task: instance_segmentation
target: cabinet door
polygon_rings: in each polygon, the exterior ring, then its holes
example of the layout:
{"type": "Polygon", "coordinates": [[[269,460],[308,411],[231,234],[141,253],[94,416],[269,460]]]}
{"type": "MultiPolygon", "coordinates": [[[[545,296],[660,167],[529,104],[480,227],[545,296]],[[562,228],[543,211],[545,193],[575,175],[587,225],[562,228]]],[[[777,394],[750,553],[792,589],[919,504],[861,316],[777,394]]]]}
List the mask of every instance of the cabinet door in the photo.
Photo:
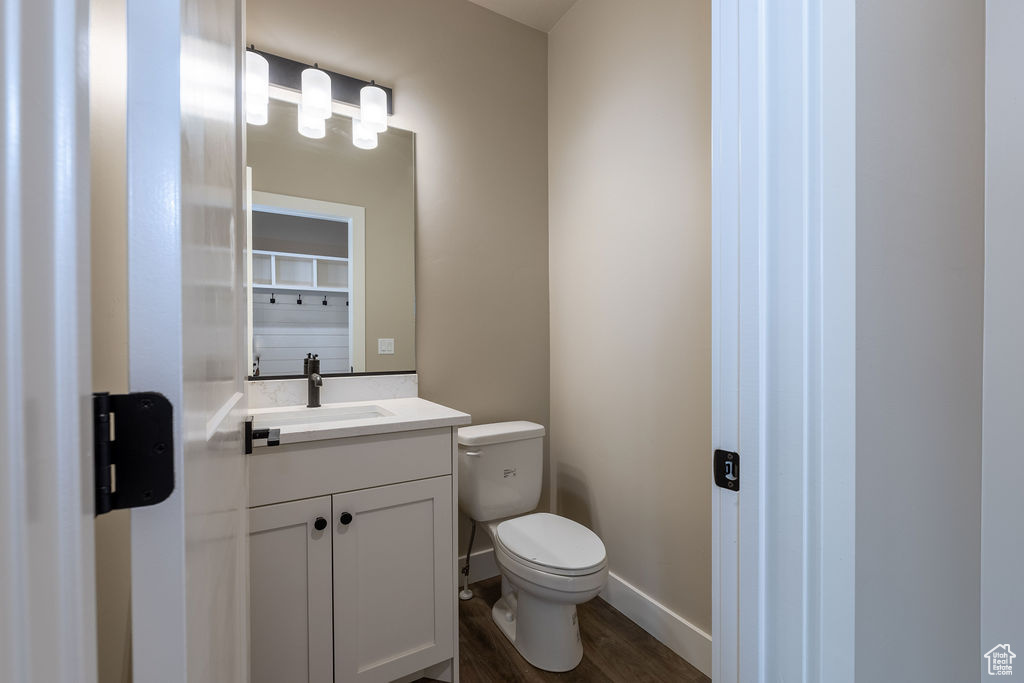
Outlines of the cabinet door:
{"type": "Polygon", "coordinates": [[[329,683],[333,682],[332,567],[332,547],[331,498],[326,496],[250,509],[250,683],[278,683],[287,682],[329,683]],[[317,518],[324,519],[324,530],[316,530],[317,518]]]}
{"type": "Polygon", "coordinates": [[[452,528],[452,477],[446,476],[334,495],[333,501],[335,613],[335,670],[337,683],[390,681],[453,657],[454,582],[452,528]]]}

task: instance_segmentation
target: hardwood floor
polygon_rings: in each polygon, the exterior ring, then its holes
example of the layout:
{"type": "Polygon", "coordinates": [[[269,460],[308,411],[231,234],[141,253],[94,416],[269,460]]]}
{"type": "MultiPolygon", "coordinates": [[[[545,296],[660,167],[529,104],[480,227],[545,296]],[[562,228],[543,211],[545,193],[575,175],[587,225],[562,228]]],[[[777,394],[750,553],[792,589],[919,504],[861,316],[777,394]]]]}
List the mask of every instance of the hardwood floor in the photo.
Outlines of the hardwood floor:
{"type": "Polygon", "coordinates": [[[500,578],[496,577],[473,584],[474,598],[460,603],[460,669],[462,683],[575,681],[590,683],[622,681],[631,683],[650,682],[704,683],[711,680],[600,598],[595,599],[578,607],[584,650],[583,662],[573,671],[560,674],[545,672],[534,668],[524,660],[492,621],[490,607],[500,596],[500,578]]]}

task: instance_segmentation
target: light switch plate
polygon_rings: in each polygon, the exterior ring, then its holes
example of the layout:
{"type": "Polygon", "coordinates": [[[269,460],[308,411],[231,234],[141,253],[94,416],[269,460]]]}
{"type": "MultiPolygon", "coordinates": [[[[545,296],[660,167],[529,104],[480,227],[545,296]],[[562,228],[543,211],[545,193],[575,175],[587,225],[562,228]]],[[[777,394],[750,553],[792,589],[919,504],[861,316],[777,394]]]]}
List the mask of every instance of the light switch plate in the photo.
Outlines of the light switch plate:
{"type": "Polygon", "coordinates": [[[378,338],[378,355],[394,355],[394,338],[378,338]]]}

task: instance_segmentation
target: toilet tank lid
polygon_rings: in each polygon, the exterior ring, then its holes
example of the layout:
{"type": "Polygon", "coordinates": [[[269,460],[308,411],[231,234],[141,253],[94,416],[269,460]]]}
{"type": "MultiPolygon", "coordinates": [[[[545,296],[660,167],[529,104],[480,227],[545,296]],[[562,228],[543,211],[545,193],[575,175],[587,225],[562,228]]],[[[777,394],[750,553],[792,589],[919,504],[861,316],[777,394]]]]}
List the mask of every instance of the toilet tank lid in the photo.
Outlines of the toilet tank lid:
{"type": "Polygon", "coordinates": [[[526,421],[511,421],[507,422],[474,425],[458,429],[458,444],[468,446],[478,446],[522,440],[544,436],[545,430],[543,425],[526,421]]]}

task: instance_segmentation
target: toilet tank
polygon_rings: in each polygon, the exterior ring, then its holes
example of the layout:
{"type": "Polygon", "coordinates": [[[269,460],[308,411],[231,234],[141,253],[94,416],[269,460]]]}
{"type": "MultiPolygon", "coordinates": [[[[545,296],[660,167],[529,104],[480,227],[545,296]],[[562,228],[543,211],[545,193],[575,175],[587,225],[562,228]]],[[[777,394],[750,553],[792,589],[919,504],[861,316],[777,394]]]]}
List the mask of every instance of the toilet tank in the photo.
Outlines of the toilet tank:
{"type": "Polygon", "coordinates": [[[543,438],[545,431],[543,426],[532,422],[515,421],[468,426],[458,429],[459,457],[459,504],[463,512],[476,521],[483,522],[527,513],[536,508],[539,502],[543,475],[543,438]]]}

